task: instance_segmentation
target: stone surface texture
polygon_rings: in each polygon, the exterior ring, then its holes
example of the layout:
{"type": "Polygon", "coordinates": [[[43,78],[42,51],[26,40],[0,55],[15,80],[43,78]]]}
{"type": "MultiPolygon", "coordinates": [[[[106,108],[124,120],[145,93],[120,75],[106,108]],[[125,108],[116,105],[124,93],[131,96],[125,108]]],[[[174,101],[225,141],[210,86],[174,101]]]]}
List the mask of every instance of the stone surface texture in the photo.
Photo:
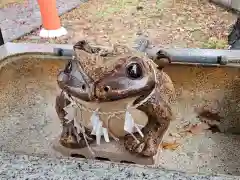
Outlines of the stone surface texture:
{"type": "Polygon", "coordinates": [[[16,154],[12,154],[4,152],[0,152],[0,177],[2,180],[21,179],[29,179],[27,180],[35,179],[39,180],[43,179],[45,180],[52,179],[50,180],[65,179],[98,180],[118,180],[125,179],[138,180],[142,179],[171,180],[238,180],[239,177],[222,176],[212,175],[194,175],[173,171],[158,168],[154,168],[143,166],[132,165],[124,164],[110,163],[108,162],[88,160],[74,159],[72,158],[60,159],[44,157],[31,156],[16,154]]]}

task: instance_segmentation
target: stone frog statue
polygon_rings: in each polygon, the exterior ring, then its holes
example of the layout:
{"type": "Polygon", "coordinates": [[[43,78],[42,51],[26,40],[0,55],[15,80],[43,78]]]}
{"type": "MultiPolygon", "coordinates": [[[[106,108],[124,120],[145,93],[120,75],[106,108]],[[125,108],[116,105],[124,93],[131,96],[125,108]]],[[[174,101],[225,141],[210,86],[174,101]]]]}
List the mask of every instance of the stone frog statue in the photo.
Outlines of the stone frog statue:
{"type": "MultiPolygon", "coordinates": [[[[168,128],[171,120],[173,119],[172,104],[175,100],[175,92],[173,84],[169,76],[162,70],[157,69],[149,59],[139,53],[124,47],[116,46],[112,49],[98,46],[92,46],[87,42],[83,40],[78,42],[74,46],[74,56],[67,64],[64,70],[60,72],[57,78],[57,82],[62,91],[56,98],[56,111],[61,121],[63,128],[59,143],[68,148],[83,148],[96,141],[96,136],[91,133],[92,129],[85,124],[84,131],[81,132],[77,130],[78,126],[74,120],[70,121],[65,118],[67,114],[64,108],[71,104],[71,99],[79,100],[83,106],[89,103],[97,104],[106,103],[115,103],[115,105],[108,106],[105,110],[117,107],[116,102],[120,103],[129,98],[132,106],[137,105],[136,108],[135,119],[141,121],[146,115],[147,121],[143,126],[140,133],[136,132],[130,133],[126,132],[122,133],[118,130],[117,137],[123,139],[125,149],[131,153],[142,156],[152,156],[156,155],[158,149],[164,134],[168,128]]],[[[123,123],[119,125],[113,123],[119,123],[121,118],[114,118],[112,126],[113,129],[117,127],[123,128],[123,123]]],[[[114,132],[110,134],[114,139],[114,132]]]]}

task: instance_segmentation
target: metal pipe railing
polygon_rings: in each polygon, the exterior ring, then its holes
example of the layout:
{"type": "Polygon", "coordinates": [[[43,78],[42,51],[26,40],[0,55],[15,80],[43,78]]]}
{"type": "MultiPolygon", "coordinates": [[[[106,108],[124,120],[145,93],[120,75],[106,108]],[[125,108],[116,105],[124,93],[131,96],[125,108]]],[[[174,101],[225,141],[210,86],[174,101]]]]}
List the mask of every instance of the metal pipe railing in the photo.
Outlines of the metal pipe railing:
{"type": "MultiPolygon", "coordinates": [[[[133,48],[141,52],[144,52],[150,58],[154,60],[154,62],[160,66],[163,64],[163,65],[167,63],[188,63],[192,64],[213,65],[225,65],[233,63],[238,64],[240,64],[240,50],[228,49],[205,49],[183,48],[162,48],[152,45],[148,38],[143,37],[139,37],[135,42],[133,48]]],[[[59,56],[72,56],[73,54],[73,49],[66,49],[56,48],[55,50],[54,48],[54,53],[59,56]]]]}
{"type": "Polygon", "coordinates": [[[178,48],[162,48],[152,45],[150,41],[146,37],[142,36],[138,37],[140,38],[137,38],[134,44],[134,48],[139,51],[145,52],[149,58],[153,59],[157,64],[161,64],[162,59],[168,59],[170,64],[171,63],[186,63],[207,64],[212,64],[225,65],[229,63],[239,63],[240,61],[240,50],[236,50],[232,49],[233,50],[225,49],[210,49],[178,48]]]}
{"type": "MultiPolygon", "coordinates": [[[[193,49],[187,48],[171,49],[166,49],[154,47],[155,48],[148,48],[143,51],[148,55],[149,58],[153,59],[155,63],[160,64],[162,63],[163,59],[167,58],[168,60],[169,58],[169,63],[187,63],[211,65],[217,64],[220,65],[226,65],[230,63],[240,63],[240,50],[234,50],[202,49],[193,49]]],[[[66,56],[71,57],[73,54],[73,50],[56,48],[55,50],[54,48],[54,53],[59,56],[66,56]]]]}

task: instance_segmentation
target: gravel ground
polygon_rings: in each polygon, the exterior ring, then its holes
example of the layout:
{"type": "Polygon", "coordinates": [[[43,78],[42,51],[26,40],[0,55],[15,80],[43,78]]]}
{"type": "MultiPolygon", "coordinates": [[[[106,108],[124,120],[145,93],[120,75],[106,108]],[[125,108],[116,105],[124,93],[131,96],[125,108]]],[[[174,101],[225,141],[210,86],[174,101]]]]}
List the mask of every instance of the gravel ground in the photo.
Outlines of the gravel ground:
{"type": "Polygon", "coordinates": [[[160,180],[238,180],[239,178],[235,176],[203,175],[195,175],[183,173],[181,172],[171,171],[161,168],[151,168],[140,166],[121,164],[110,163],[106,162],[92,161],[91,160],[85,161],[80,161],[77,159],[58,159],[52,158],[31,156],[16,154],[12,154],[0,152],[0,156],[1,160],[0,165],[1,167],[0,172],[0,176],[2,180],[30,179],[47,180],[77,179],[88,180],[121,180],[125,179],[138,180],[142,179],[147,180],[157,179],[160,180]]]}
{"type": "Polygon", "coordinates": [[[74,43],[80,39],[85,38],[93,42],[109,45],[107,44],[118,42],[126,44],[131,43],[137,33],[144,33],[155,40],[153,41],[160,45],[175,47],[198,47],[221,48],[226,47],[226,42],[229,26],[232,24],[236,17],[231,13],[222,8],[208,2],[208,0],[163,0],[110,0],[106,1],[102,0],[91,0],[72,11],[61,16],[62,24],[69,30],[69,34],[67,36],[56,39],[40,39],[38,36],[39,30],[22,38],[17,41],[24,41],[40,43],[74,43]]]}

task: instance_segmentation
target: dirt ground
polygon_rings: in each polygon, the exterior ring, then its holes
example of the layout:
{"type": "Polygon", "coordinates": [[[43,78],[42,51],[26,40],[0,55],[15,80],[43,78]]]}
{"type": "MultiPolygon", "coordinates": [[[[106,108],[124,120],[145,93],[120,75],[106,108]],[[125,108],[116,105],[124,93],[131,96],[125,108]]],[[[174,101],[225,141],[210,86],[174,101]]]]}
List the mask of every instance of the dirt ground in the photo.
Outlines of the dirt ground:
{"type": "Polygon", "coordinates": [[[24,37],[16,41],[24,41],[42,43],[74,43],[80,39],[85,38],[93,42],[106,45],[110,43],[120,42],[121,43],[131,43],[135,37],[136,34],[143,33],[147,34],[151,38],[159,45],[182,47],[197,47],[222,48],[226,47],[226,42],[229,26],[235,21],[236,17],[230,12],[211,3],[207,0],[110,0],[106,1],[102,0],[89,0],[89,2],[83,4],[79,7],[68,13],[64,14],[61,18],[63,26],[67,28],[69,32],[67,36],[56,39],[42,39],[38,37],[39,30],[24,37]]]}

